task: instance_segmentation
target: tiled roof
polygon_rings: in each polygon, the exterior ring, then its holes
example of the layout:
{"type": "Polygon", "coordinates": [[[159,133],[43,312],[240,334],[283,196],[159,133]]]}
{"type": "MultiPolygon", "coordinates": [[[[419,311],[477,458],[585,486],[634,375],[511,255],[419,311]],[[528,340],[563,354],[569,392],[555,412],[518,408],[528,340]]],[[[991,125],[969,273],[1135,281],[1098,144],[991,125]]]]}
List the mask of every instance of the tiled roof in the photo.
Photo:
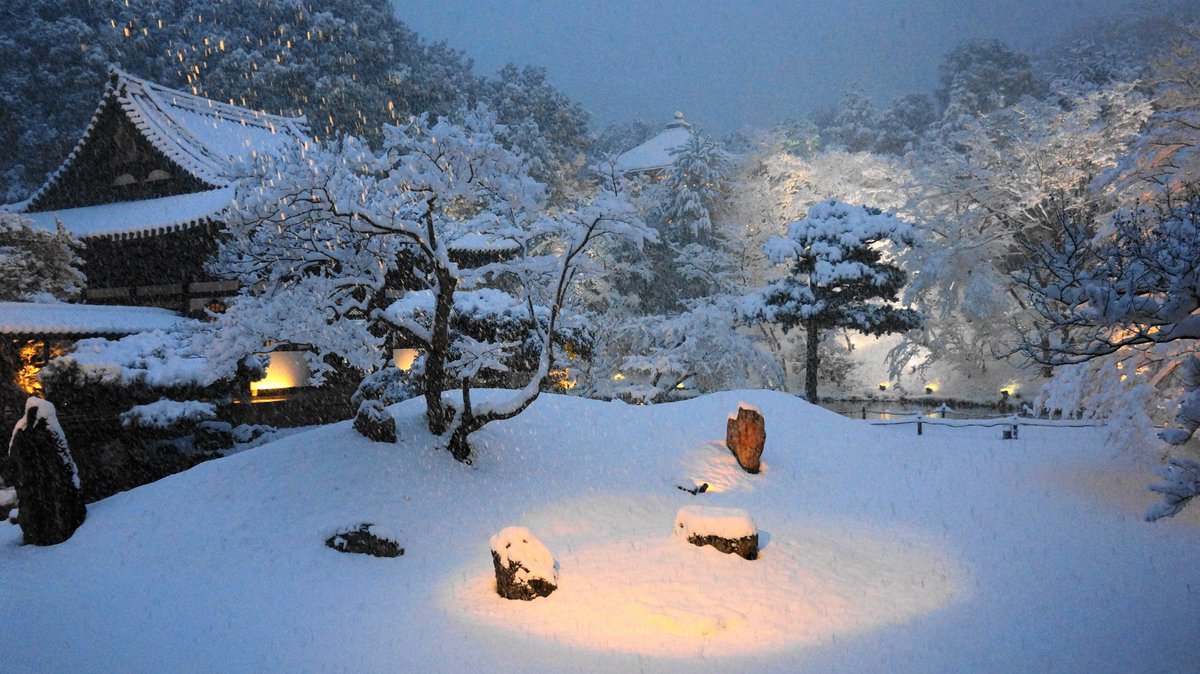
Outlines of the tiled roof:
{"type": "Polygon", "coordinates": [[[233,200],[233,188],[227,187],[195,193],[135,201],[120,202],[76,208],[21,214],[40,228],[54,231],[59,220],[76,237],[116,236],[139,233],[148,234],[182,229],[211,220],[219,221],[222,213],[229,208],[233,200]]]}
{"type": "Polygon", "coordinates": [[[12,210],[36,204],[40,196],[55,186],[75,160],[91,137],[101,113],[111,105],[118,105],[140,132],[157,150],[201,181],[214,187],[224,187],[230,184],[238,159],[257,157],[259,153],[275,153],[288,143],[309,142],[303,117],[291,118],[255,111],[166,87],[137,77],[113,67],[101,103],[82,138],[63,163],[31,198],[12,210]]]}

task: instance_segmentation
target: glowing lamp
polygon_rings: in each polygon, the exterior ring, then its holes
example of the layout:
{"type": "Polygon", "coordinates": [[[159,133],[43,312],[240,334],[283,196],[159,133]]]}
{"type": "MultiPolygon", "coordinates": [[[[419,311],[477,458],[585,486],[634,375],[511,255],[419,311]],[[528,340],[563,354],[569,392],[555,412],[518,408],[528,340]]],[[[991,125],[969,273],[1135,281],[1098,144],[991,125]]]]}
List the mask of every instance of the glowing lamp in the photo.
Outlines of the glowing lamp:
{"type": "Polygon", "coordinates": [[[250,387],[252,395],[260,395],[267,392],[306,386],[311,373],[304,352],[294,351],[276,351],[268,354],[268,363],[266,369],[266,376],[259,381],[251,382],[250,387]]]}
{"type": "Polygon", "coordinates": [[[1003,398],[1007,398],[1011,395],[1011,391],[1008,389],[1003,389],[999,392],[1001,393],[1003,398]]]}
{"type": "Polygon", "coordinates": [[[888,387],[887,383],[880,383],[878,386],[879,391],[886,391],[888,387]]]}
{"type": "Polygon", "coordinates": [[[420,354],[420,350],[409,348],[398,348],[393,350],[393,361],[396,368],[402,371],[407,371],[411,369],[416,359],[420,354]]]}
{"type": "Polygon", "coordinates": [[[924,390],[926,394],[931,394],[935,392],[936,388],[932,385],[927,385],[924,390]]]}

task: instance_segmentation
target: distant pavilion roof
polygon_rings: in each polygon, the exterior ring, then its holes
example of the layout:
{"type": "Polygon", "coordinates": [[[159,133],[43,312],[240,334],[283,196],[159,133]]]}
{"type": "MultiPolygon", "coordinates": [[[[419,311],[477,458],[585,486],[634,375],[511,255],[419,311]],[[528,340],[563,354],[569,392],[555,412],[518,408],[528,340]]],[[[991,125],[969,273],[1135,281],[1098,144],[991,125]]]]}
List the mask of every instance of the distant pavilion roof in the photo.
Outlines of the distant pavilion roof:
{"type": "Polygon", "coordinates": [[[674,164],[673,150],[685,144],[691,132],[691,124],[685,121],[682,112],[676,112],[673,119],[662,132],[634,148],[622,153],[616,160],[615,167],[623,173],[632,173],[661,170],[674,164]]]}
{"type": "Polygon", "coordinates": [[[0,335],[13,336],[60,336],[64,337],[121,336],[144,332],[169,329],[191,320],[175,312],[159,308],[147,307],[50,303],[0,302],[0,335]]]}

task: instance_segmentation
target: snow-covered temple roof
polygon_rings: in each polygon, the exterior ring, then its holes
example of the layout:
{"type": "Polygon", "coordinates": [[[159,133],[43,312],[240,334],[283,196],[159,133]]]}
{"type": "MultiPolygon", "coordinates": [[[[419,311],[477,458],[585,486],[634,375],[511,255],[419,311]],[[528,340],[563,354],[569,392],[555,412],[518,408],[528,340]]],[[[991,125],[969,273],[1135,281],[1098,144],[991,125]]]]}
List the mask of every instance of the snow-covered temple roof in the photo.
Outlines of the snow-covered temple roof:
{"type": "Polygon", "coordinates": [[[126,335],[157,330],[166,330],[189,320],[177,313],[166,309],[147,307],[50,303],[0,302],[0,334],[11,335],[106,336],[126,335]]]}
{"type": "Polygon", "coordinates": [[[615,162],[615,168],[624,173],[632,173],[659,170],[669,167],[675,162],[671,151],[685,144],[691,132],[691,125],[685,121],[682,112],[676,112],[673,119],[662,132],[634,148],[622,153],[615,162]]]}
{"type": "Polygon", "coordinates": [[[229,186],[232,176],[232,169],[238,160],[277,152],[286,145],[309,140],[303,117],[292,118],[255,111],[163,86],[134,76],[116,67],[110,67],[110,77],[100,104],[83,136],[64,162],[25,204],[37,204],[41,195],[53,188],[67,171],[89,141],[101,115],[109,106],[117,105],[151,145],[169,159],[201,181],[213,187],[229,186]]]}
{"type": "Polygon", "coordinates": [[[195,193],[67,209],[21,214],[42,229],[54,231],[59,220],[75,237],[115,236],[156,233],[182,229],[211,220],[217,220],[233,201],[233,188],[227,187],[195,193]]]}

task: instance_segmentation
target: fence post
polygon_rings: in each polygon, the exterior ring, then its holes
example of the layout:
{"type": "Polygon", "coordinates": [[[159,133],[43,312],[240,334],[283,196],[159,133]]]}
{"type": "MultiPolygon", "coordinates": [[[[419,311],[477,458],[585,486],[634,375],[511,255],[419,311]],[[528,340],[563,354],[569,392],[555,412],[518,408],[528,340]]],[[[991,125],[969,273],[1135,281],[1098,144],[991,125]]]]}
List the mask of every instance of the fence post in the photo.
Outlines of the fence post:
{"type": "Polygon", "coordinates": [[[867,416],[867,409],[865,405],[862,408],[861,412],[862,416],[862,420],[866,420],[867,416]]]}
{"type": "Polygon", "coordinates": [[[918,415],[917,420],[917,435],[923,435],[923,415],[918,415]]]}

